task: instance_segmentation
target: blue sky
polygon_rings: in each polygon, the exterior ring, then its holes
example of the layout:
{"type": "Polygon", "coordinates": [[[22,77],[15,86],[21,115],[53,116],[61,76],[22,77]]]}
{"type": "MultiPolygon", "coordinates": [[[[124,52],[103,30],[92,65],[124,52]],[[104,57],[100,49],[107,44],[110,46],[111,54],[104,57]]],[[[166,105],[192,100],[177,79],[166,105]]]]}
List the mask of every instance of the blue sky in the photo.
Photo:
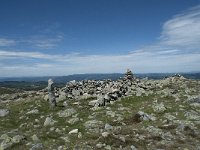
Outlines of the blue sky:
{"type": "Polygon", "coordinates": [[[155,0],[75,0],[0,0],[0,77],[25,76],[66,75],[80,73],[103,73],[124,72],[128,67],[137,73],[164,72],[179,72],[200,71],[200,0],[166,0],[168,1],[155,0]]]}

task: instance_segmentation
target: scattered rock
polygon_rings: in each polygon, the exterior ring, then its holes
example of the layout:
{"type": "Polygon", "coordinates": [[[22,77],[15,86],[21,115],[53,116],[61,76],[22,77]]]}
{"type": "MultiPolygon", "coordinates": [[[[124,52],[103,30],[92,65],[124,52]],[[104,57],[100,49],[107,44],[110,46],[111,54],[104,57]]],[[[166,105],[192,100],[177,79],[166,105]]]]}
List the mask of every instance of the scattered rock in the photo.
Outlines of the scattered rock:
{"type": "Polygon", "coordinates": [[[131,145],[131,150],[137,150],[137,148],[133,145],[131,145]]]}
{"type": "Polygon", "coordinates": [[[104,138],[107,137],[108,137],[109,133],[107,132],[103,132],[102,135],[104,138]]]}
{"type": "Polygon", "coordinates": [[[135,114],[134,119],[136,122],[147,121],[154,121],[155,119],[156,118],[152,116],[147,114],[148,113],[145,113],[141,111],[139,111],[139,112],[135,114]]]}
{"type": "Polygon", "coordinates": [[[78,133],[78,129],[74,129],[70,131],[69,134],[77,134],[78,133]]]}
{"type": "Polygon", "coordinates": [[[29,150],[43,150],[44,148],[43,144],[42,143],[38,143],[34,145],[33,145],[31,149],[29,150]]]}
{"type": "Polygon", "coordinates": [[[44,100],[47,101],[49,100],[49,96],[47,95],[45,95],[44,100]]]}
{"type": "Polygon", "coordinates": [[[63,106],[67,107],[68,105],[67,101],[64,101],[63,104],[63,106]]]}
{"type": "Polygon", "coordinates": [[[163,116],[166,118],[171,121],[172,121],[177,118],[169,113],[167,113],[163,116]]]}
{"type": "Polygon", "coordinates": [[[105,126],[105,130],[109,131],[113,130],[113,126],[110,125],[106,123],[105,126]]]}
{"type": "Polygon", "coordinates": [[[1,135],[0,139],[4,141],[1,142],[0,149],[2,149],[3,150],[8,148],[12,146],[13,145],[12,138],[7,135],[8,134],[5,134],[1,135]]]}
{"type": "Polygon", "coordinates": [[[68,136],[64,136],[66,137],[61,137],[61,139],[63,139],[66,143],[70,143],[70,140],[68,136]]]}
{"type": "Polygon", "coordinates": [[[151,133],[151,135],[156,136],[160,136],[161,137],[163,133],[162,130],[162,129],[157,128],[153,126],[148,126],[146,129],[147,131],[151,133]]]}
{"type": "Polygon", "coordinates": [[[58,116],[61,117],[69,117],[76,113],[77,111],[73,108],[69,108],[71,109],[67,109],[63,111],[58,112],[58,116]]]}
{"type": "Polygon", "coordinates": [[[192,110],[187,112],[186,111],[185,115],[187,119],[195,120],[200,121],[200,118],[199,113],[195,112],[197,111],[192,110]]]}
{"type": "Polygon", "coordinates": [[[53,124],[57,121],[55,121],[50,117],[48,117],[45,119],[44,126],[50,126],[55,125],[53,124]]]}
{"type": "Polygon", "coordinates": [[[81,139],[82,137],[82,133],[80,132],[78,132],[78,138],[81,139]]]}
{"type": "Polygon", "coordinates": [[[9,110],[7,109],[0,109],[0,117],[4,117],[9,114],[9,110]]]}
{"type": "Polygon", "coordinates": [[[68,122],[68,123],[73,125],[74,124],[78,122],[79,122],[80,119],[76,117],[75,118],[71,118],[68,122]]]}
{"type": "Polygon", "coordinates": [[[109,145],[107,145],[103,148],[106,150],[112,150],[111,146],[109,145]]]}
{"type": "Polygon", "coordinates": [[[58,103],[59,102],[66,100],[67,94],[66,93],[61,91],[59,97],[56,99],[58,103]]]}
{"type": "Polygon", "coordinates": [[[154,103],[152,107],[154,111],[154,112],[161,113],[165,111],[166,109],[166,108],[163,103],[157,104],[159,103],[154,103]]]}
{"type": "Polygon", "coordinates": [[[40,141],[36,134],[35,134],[31,137],[34,142],[36,142],[40,141]]]}
{"type": "Polygon", "coordinates": [[[123,136],[119,136],[119,138],[121,141],[125,143],[126,141],[125,137],[123,136]]]}
{"type": "Polygon", "coordinates": [[[62,131],[58,128],[56,128],[55,132],[61,134],[62,131]]]}
{"type": "Polygon", "coordinates": [[[17,135],[13,137],[12,140],[14,143],[19,143],[26,137],[19,135],[17,135]]]}
{"type": "MultiPolygon", "coordinates": [[[[93,80],[75,81],[67,83],[66,87],[51,89],[57,102],[62,101],[55,109],[42,109],[44,102],[40,102],[41,98],[48,99],[47,88],[43,90],[27,94],[26,97],[19,94],[11,95],[0,95],[0,101],[3,105],[0,111],[0,118],[9,114],[8,109],[12,110],[12,115],[16,112],[16,118],[19,118],[19,127],[11,129],[2,126],[0,128],[6,129],[0,137],[0,149],[18,149],[19,144],[25,144],[26,148],[37,149],[105,149],[109,150],[114,149],[134,150],[147,148],[148,149],[183,149],[187,147],[191,149],[198,149],[199,145],[199,127],[200,121],[199,112],[199,89],[200,81],[190,80],[177,76],[171,77],[161,80],[137,79],[127,74],[127,77],[115,81],[109,80],[97,81],[93,80]],[[13,100],[19,102],[23,100],[31,101],[30,106],[25,105],[22,109],[16,110],[7,104],[9,98],[9,103],[13,100]],[[22,130],[25,135],[31,135],[25,141],[23,136],[18,135],[22,130]],[[74,137],[79,145],[69,148],[70,143],[74,143],[74,137]],[[43,135],[47,135],[48,139],[45,143],[43,135]],[[85,127],[80,133],[78,126],[85,127]],[[41,116],[35,115],[25,115],[28,114],[38,114],[41,113],[41,116]],[[77,126],[77,129],[72,130],[72,126],[77,126]],[[151,112],[151,108],[155,112],[150,114],[146,112],[151,112]],[[33,97],[37,97],[36,101],[32,101],[33,97]],[[137,112],[134,116],[130,116],[133,112],[137,112]],[[57,117],[58,122],[52,119],[57,117]],[[145,142],[146,148],[141,144],[145,142]],[[44,126],[40,125],[44,120],[44,126]],[[5,108],[2,102],[5,101],[5,108]],[[64,106],[59,106],[62,102],[64,106]],[[136,124],[137,121],[141,123],[136,124]],[[60,139],[64,141],[59,142],[60,139]],[[40,140],[38,136],[42,138],[40,140]]],[[[7,124],[12,118],[9,117],[1,118],[2,123],[7,124]]]]}
{"type": "Polygon", "coordinates": [[[38,114],[40,112],[36,109],[34,109],[30,111],[25,114],[38,114]]]}
{"type": "Polygon", "coordinates": [[[20,143],[24,138],[25,140],[25,137],[20,135],[16,135],[12,138],[7,135],[8,134],[3,134],[0,138],[0,140],[2,140],[0,147],[0,149],[5,150],[3,149],[7,149],[11,147],[15,144],[20,143]]]}
{"type": "Polygon", "coordinates": [[[116,113],[112,111],[107,111],[106,114],[108,116],[115,117],[116,115],[116,113]]]}
{"type": "Polygon", "coordinates": [[[99,128],[103,126],[103,122],[102,121],[94,120],[90,120],[86,122],[85,121],[84,125],[86,129],[97,128],[99,128]]]}
{"type": "Polygon", "coordinates": [[[186,101],[189,103],[200,103],[200,96],[195,96],[190,98],[186,101]]]}
{"type": "Polygon", "coordinates": [[[96,143],[96,147],[99,149],[101,149],[104,145],[105,147],[105,144],[99,143],[97,145],[96,143]]]}
{"type": "Polygon", "coordinates": [[[90,101],[88,105],[91,106],[96,106],[94,105],[98,104],[98,100],[94,100],[90,101]]]}

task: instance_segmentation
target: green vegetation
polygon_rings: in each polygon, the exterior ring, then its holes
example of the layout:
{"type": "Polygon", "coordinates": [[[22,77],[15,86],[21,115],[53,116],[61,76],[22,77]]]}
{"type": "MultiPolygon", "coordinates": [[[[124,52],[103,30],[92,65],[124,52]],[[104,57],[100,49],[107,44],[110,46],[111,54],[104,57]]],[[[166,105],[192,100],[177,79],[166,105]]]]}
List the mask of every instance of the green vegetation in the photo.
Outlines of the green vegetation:
{"type": "MultiPolygon", "coordinates": [[[[10,148],[15,150],[28,149],[35,143],[30,136],[36,134],[40,141],[39,142],[43,144],[46,149],[56,149],[60,146],[64,146],[68,149],[79,148],[89,145],[95,149],[97,143],[105,143],[112,146],[112,148],[126,147],[128,145],[134,145],[139,149],[147,149],[149,142],[156,144],[163,141],[162,136],[156,135],[152,135],[145,129],[152,126],[164,133],[168,133],[173,136],[177,136],[177,126],[180,124],[172,122],[170,119],[165,118],[168,114],[175,117],[174,121],[188,121],[195,122],[194,120],[188,119],[184,114],[188,111],[196,111],[196,108],[185,102],[187,98],[185,88],[176,84],[170,83],[170,84],[163,86],[158,93],[154,90],[153,94],[138,96],[133,95],[128,97],[125,97],[103,107],[92,109],[88,104],[93,98],[82,100],[74,100],[66,99],[68,106],[64,108],[63,102],[59,102],[57,107],[53,108],[50,108],[48,102],[42,99],[44,97],[33,97],[25,100],[6,103],[1,103],[0,109],[4,109],[6,108],[11,112],[6,116],[0,119],[0,135],[5,133],[11,136],[18,134],[23,135],[27,138],[19,144],[17,144],[10,148]],[[113,131],[106,137],[102,137],[101,132],[85,129],[84,123],[90,120],[97,120],[103,122],[102,130],[105,131],[104,126],[107,123],[113,126],[113,131]],[[157,120],[149,121],[136,121],[135,115],[138,111],[142,111],[147,114],[154,116],[157,120]],[[74,108],[77,112],[74,116],[66,117],[59,117],[58,112],[68,109],[69,108],[74,108]],[[155,103],[159,104],[162,103],[166,108],[166,110],[160,112],[156,112],[153,107],[155,103]],[[45,119],[50,116],[56,121],[54,125],[50,126],[44,126],[45,119]],[[81,134],[79,138],[77,134],[68,135],[68,133],[74,129],[78,129],[81,134]],[[167,94],[165,95],[162,90],[167,89],[172,89],[172,92],[176,91],[174,95],[167,94]],[[68,121],[73,118],[78,118],[80,120],[71,125],[68,121]],[[40,113],[28,114],[31,111],[36,109],[40,113]],[[179,93],[178,100],[175,94],[179,93]],[[28,143],[32,143],[29,145],[25,145],[28,143]],[[122,140],[124,136],[125,141],[122,140]]],[[[170,147],[164,147],[168,144],[165,145],[161,143],[159,148],[175,149],[182,144],[186,148],[188,144],[185,140],[178,138],[173,140],[177,143],[170,147]]],[[[199,137],[193,133],[190,128],[185,131],[181,131],[186,135],[194,141],[194,143],[199,140],[199,137]]],[[[192,82],[184,82],[185,86],[194,89],[198,89],[199,83],[192,82]]],[[[2,93],[12,93],[12,89],[6,89],[4,92],[2,89],[2,93]]],[[[188,94],[195,94],[199,92],[194,90],[188,94]]],[[[196,126],[200,131],[200,126],[196,126]]]]}
{"type": "Polygon", "coordinates": [[[5,94],[9,94],[16,93],[18,90],[8,88],[2,87],[0,87],[0,95],[5,94]]]}
{"type": "MultiPolygon", "coordinates": [[[[40,90],[45,88],[46,86],[47,88],[47,82],[42,81],[40,82],[33,82],[17,81],[3,81],[5,82],[0,82],[0,87],[9,88],[13,89],[13,91],[26,90],[26,91],[33,90],[40,90]]],[[[66,84],[64,83],[56,83],[55,86],[58,87],[62,87],[66,84]]],[[[3,94],[3,92],[0,93],[1,94],[3,94]]]]}

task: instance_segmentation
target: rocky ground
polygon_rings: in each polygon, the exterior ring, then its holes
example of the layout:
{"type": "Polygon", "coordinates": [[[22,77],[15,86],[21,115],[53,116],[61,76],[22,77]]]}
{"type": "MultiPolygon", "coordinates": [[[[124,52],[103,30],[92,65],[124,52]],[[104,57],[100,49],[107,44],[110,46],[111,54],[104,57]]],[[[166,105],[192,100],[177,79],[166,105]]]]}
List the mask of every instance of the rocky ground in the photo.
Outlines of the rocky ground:
{"type": "Polygon", "coordinates": [[[160,80],[150,80],[146,79],[130,81],[126,81],[120,80],[116,82],[108,81],[100,81],[74,82],[68,83],[65,87],[56,90],[56,98],[58,107],[50,108],[48,102],[48,98],[46,89],[39,91],[18,92],[14,94],[12,90],[1,88],[5,92],[1,92],[0,99],[0,150],[6,149],[23,150],[29,149],[33,150],[40,149],[49,149],[62,150],[67,149],[86,150],[95,149],[116,150],[120,149],[129,150],[171,150],[175,149],[186,150],[200,150],[200,81],[196,80],[186,79],[181,76],[175,76],[160,80]],[[7,90],[9,94],[4,94],[7,90]]]}

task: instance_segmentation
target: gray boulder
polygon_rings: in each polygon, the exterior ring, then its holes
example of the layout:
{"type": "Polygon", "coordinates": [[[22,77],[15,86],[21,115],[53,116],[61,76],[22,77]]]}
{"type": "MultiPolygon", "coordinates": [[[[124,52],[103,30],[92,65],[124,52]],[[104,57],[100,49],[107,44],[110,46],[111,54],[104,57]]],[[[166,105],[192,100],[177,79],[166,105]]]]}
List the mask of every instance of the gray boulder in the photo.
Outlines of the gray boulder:
{"type": "Polygon", "coordinates": [[[0,109],[0,117],[4,117],[9,114],[9,110],[7,109],[0,109]]]}
{"type": "Polygon", "coordinates": [[[68,122],[68,123],[73,125],[74,124],[78,122],[79,122],[80,119],[76,117],[75,118],[71,118],[68,122]]]}
{"type": "Polygon", "coordinates": [[[53,124],[57,121],[55,121],[50,117],[48,117],[45,119],[44,126],[50,126],[55,125],[53,124]]]}
{"type": "Polygon", "coordinates": [[[57,102],[63,101],[66,100],[67,94],[64,92],[60,92],[60,94],[58,98],[57,97],[57,102]]]}
{"type": "Polygon", "coordinates": [[[113,126],[109,125],[111,124],[106,123],[104,129],[105,127],[105,130],[109,131],[113,130],[113,126]]]}
{"type": "Polygon", "coordinates": [[[71,108],[58,112],[58,116],[61,117],[69,117],[76,113],[77,112],[74,108],[71,108]]]}
{"type": "Polygon", "coordinates": [[[42,143],[38,143],[34,145],[33,145],[31,149],[29,150],[40,150],[38,149],[43,150],[44,148],[44,147],[42,143]]]}
{"type": "Polygon", "coordinates": [[[134,117],[134,118],[136,122],[147,121],[154,121],[155,119],[156,118],[148,114],[143,112],[144,111],[140,111],[136,113],[134,117]]]}
{"type": "Polygon", "coordinates": [[[103,122],[102,121],[94,120],[90,120],[86,122],[85,121],[84,125],[86,129],[97,128],[99,128],[103,126],[103,122]]]}
{"type": "Polygon", "coordinates": [[[0,145],[0,149],[2,150],[10,148],[15,144],[20,143],[24,138],[25,140],[25,137],[21,135],[16,135],[12,138],[7,135],[8,134],[3,134],[2,136],[1,134],[0,140],[2,141],[0,145]]]}
{"type": "Polygon", "coordinates": [[[38,109],[34,109],[30,111],[25,114],[38,114],[39,112],[39,110],[38,109]]]}
{"type": "Polygon", "coordinates": [[[190,98],[186,101],[189,103],[200,103],[200,96],[197,96],[195,97],[190,98]]]}
{"type": "Polygon", "coordinates": [[[103,95],[99,95],[97,98],[98,102],[98,106],[105,106],[105,102],[104,97],[103,95]]]}
{"type": "Polygon", "coordinates": [[[72,91],[72,95],[75,96],[80,96],[80,91],[78,90],[73,89],[72,91]]]}
{"type": "Polygon", "coordinates": [[[155,112],[160,113],[164,112],[166,109],[166,108],[163,103],[154,103],[152,107],[155,112]]]}
{"type": "Polygon", "coordinates": [[[104,98],[106,102],[110,102],[111,98],[109,95],[110,94],[106,94],[105,93],[104,98]]]}
{"type": "Polygon", "coordinates": [[[98,100],[93,100],[89,102],[88,105],[91,106],[96,106],[94,105],[98,104],[98,100]]]}

